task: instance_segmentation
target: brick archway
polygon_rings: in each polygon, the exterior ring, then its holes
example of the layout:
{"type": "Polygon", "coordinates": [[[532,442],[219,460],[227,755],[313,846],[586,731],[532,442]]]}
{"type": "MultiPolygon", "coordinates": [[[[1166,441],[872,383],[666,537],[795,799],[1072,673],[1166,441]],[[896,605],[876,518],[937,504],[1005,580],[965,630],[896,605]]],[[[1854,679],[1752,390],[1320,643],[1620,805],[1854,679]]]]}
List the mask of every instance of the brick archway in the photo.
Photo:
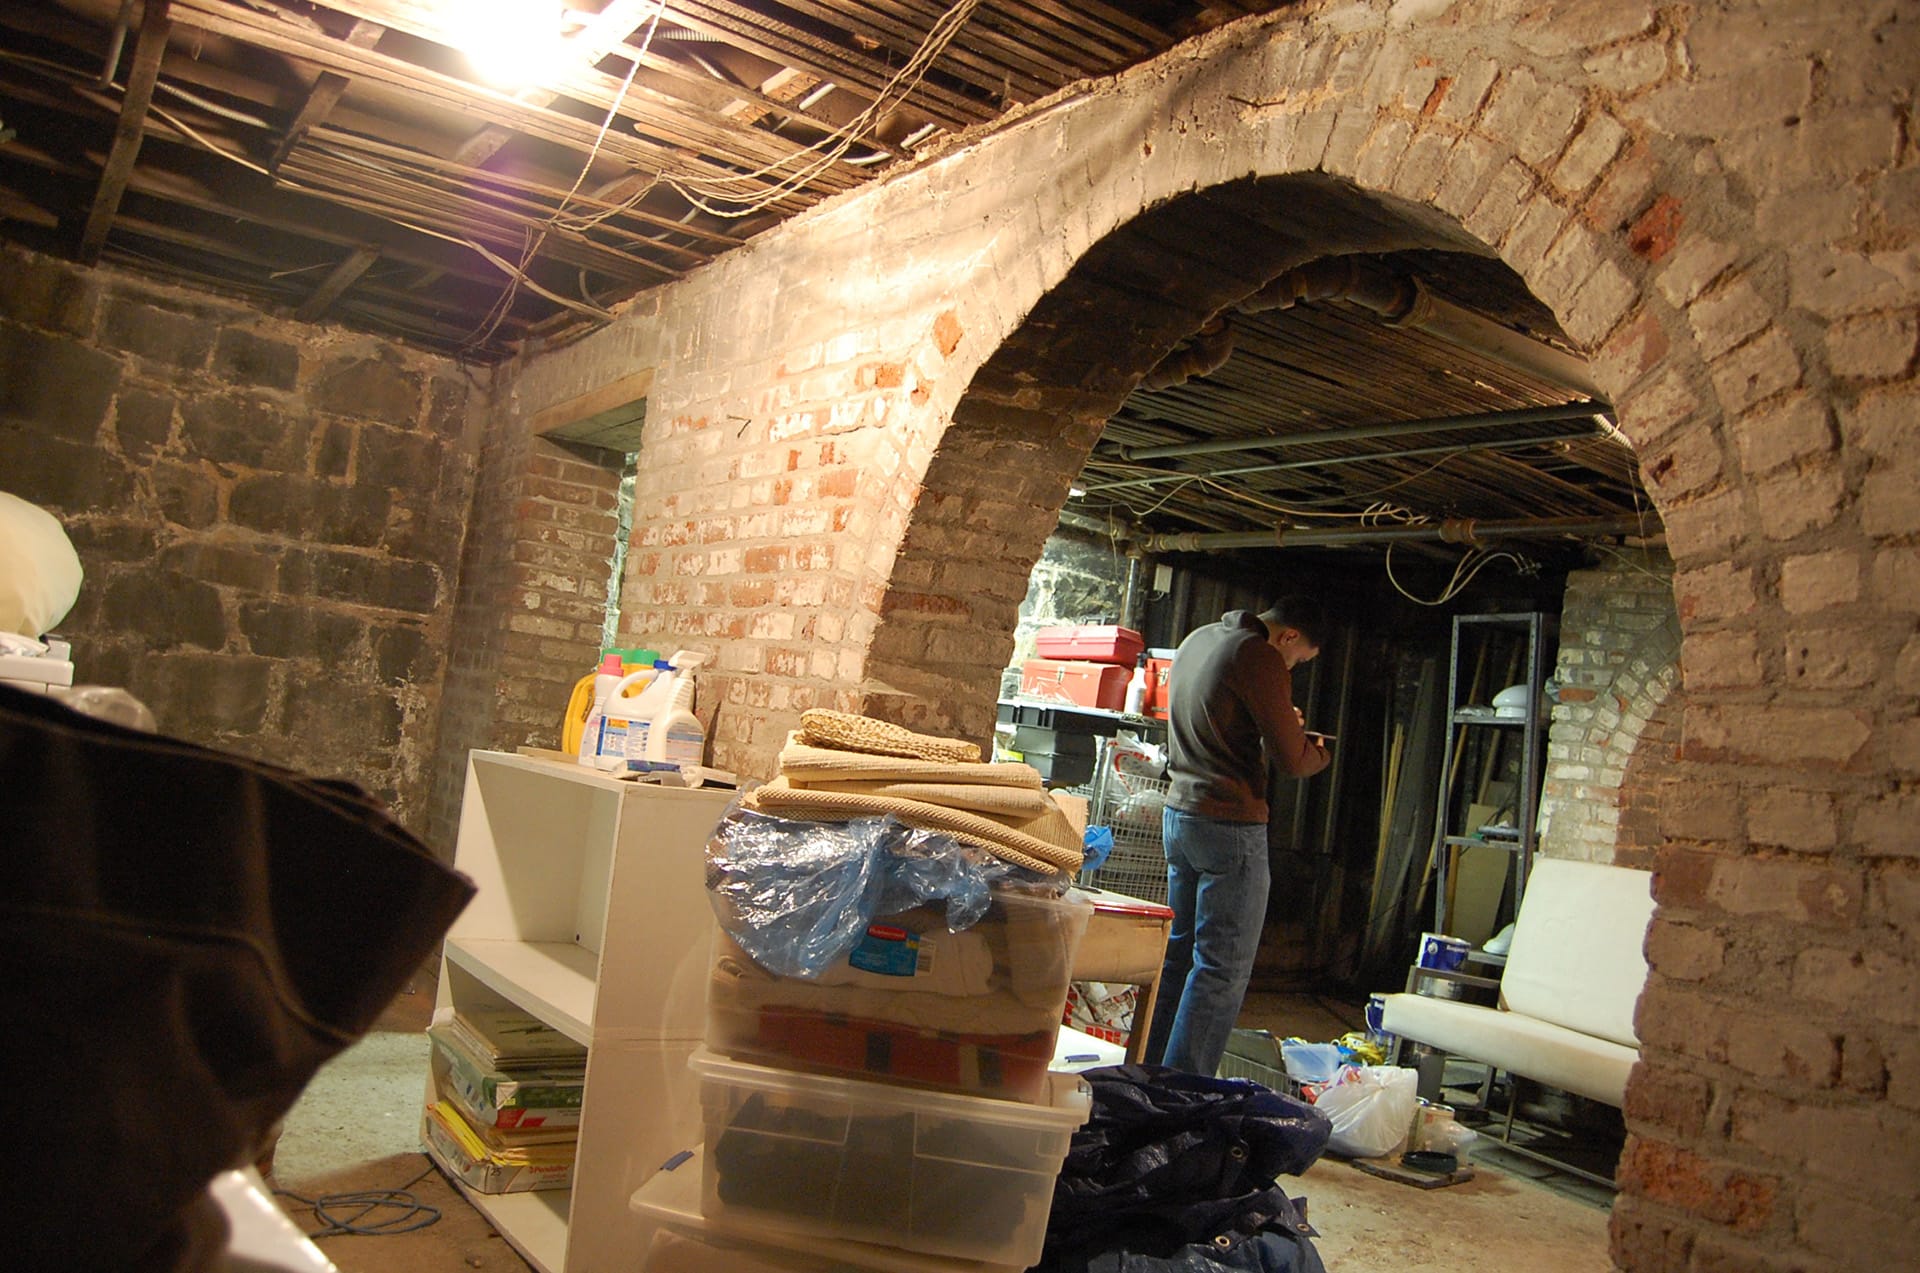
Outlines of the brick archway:
{"type": "MultiPolygon", "coordinates": [[[[715,759],[761,774],[797,710],[820,701],[981,731],[1022,578],[1100,407],[1120,382],[1022,379],[1018,337],[1107,236],[1183,196],[1300,176],[1362,193],[1419,239],[1476,240],[1513,267],[1583,349],[1620,412],[1670,536],[1687,687],[1679,766],[1665,794],[1654,929],[1613,1254],[1627,1268],[1781,1268],[1882,1262],[1920,1243],[1910,1214],[1920,1132],[1920,880],[1911,828],[1920,809],[1920,458],[1901,442],[1913,416],[1920,221],[1911,211],[1911,73],[1920,33],[1890,0],[1855,8],[1735,5],[1308,4],[1220,29],[1130,73],[1064,95],[965,147],[799,219],[677,285],[615,327],[516,369],[511,391],[531,407],[655,365],[625,612],[635,634],[704,644],[717,654],[715,759]],[[1783,844],[1747,810],[1760,793],[1833,829],[1831,844],[1783,844]]],[[[1123,342],[1130,375],[1165,334],[1123,342]]]]}

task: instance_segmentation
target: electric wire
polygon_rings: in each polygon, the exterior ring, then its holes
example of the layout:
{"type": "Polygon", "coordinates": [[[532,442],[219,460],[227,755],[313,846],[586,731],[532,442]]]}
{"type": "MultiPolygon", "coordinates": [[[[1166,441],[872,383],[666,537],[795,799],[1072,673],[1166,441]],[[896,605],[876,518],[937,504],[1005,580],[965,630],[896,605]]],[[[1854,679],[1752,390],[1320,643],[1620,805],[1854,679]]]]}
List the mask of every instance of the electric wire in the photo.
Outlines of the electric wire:
{"type": "Polygon", "coordinates": [[[389,1236],[417,1231],[436,1223],[443,1215],[439,1208],[421,1201],[410,1192],[413,1186],[436,1171],[430,1160],[426,1168],[398,1188],[362,1190],[308,1197],[276,1186],[272,1191],[276,1196],[287,1198],[309,1209],[320,1228],[305,1234],[310,1240],[342,1235],[365,1236],[389,1236]],[[380,1216],[386,1212],[392,1212],[383,1218],[368,1220],[370,1216],[380,1216]]]}

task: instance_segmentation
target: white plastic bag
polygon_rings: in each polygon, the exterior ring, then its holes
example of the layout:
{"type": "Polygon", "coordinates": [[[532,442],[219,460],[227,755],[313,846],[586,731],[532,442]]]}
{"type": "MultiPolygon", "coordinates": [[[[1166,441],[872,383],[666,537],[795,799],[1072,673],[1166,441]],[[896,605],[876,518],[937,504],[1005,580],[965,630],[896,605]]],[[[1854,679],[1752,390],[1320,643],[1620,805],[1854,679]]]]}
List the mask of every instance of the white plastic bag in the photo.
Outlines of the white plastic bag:
{"type": "Polygon", "coordinates": [[[1362,1067],[1345,1066],[1338,1081],[1320,1095],[1315,1105],[1330,1118],[1333,1130],[1327,1148],[1338,1155],[1372,1158],[1390,1154],[1406,1140],[1417,1103],[1417,1071],[1413,1068],[1384,1066],[1362,1067]]]}

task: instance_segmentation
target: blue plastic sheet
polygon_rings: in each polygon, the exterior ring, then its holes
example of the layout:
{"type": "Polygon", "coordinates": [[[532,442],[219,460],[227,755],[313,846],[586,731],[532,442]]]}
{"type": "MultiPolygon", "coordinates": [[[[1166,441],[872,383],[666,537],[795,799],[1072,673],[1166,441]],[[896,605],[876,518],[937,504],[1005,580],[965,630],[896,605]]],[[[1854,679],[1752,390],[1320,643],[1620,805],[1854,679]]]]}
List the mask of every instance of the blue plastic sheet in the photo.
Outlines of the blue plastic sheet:
{"type": "Polygon", "coordinates": [[[759,966],[780,976],[815,977],[851,949],[873,919],[934,903],[944,903],[949,931],[968,929],[987,913],[995,885],[1024,884],[1038,887],[1049,878],[989,858],[946,835],[912,828],[892,817],[870,817],[839,821],[806,821],[772,816],[736,807],[721,820],[708,846],[707,888],[721,926],[759,966]]]}

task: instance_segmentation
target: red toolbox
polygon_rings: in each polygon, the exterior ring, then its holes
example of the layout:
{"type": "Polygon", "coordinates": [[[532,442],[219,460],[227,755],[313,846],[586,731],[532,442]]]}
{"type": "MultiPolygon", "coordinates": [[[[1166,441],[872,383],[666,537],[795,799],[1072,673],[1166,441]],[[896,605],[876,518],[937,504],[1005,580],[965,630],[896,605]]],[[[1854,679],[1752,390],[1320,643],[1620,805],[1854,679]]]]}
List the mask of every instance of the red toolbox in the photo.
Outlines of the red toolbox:
{"type": "Polygon", "coordinates": [[[1115,625],[1072,625],[1041,628],[1036,635],[1036,654],[1043,660],[1079,660],[1118,665],[1130,670],[1145,648],[1143,636],[1136,631],[1115,625]]]}
{"type": "Polygon", "coordinates": [[[1036,658],[1023,663],[1020,691],[1021,696],[1035,701],[1060,703],[1117,711],[1124,707],[1126,686],[1131,674],[1130,669],[1113,663],[1036,658]]]}

